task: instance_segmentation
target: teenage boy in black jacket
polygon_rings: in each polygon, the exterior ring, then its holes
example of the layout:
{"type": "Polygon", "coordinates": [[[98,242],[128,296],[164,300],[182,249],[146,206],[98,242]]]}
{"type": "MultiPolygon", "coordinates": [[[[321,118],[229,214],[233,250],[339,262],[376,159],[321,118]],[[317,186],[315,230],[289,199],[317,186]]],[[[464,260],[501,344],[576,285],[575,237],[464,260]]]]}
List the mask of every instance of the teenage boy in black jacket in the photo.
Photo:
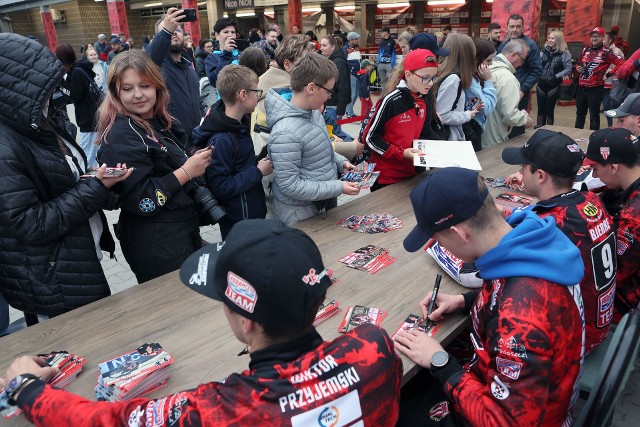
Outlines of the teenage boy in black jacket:
{"type": "Polygon", "coordinates": [[[223,241],[234,224],[242,220],[265,218],[266,210],[265,195],[262,184],[262,177],[271,174],[273,170],[270,160],[266,157],[258,161],[255,154],[250,133],[250,114],[254,111],[262,91],[258,88],[258,76],[246,66],[231,64],[223,68],[218,76],[218,89],[221,99],[213,105],[210,112],[205,118],[201,126],[194,129],[193,138],[195,144],[200,147],[211,145],[215,147],[210,164],[206,171],[207,185],[220,204],[226,209],[227,214],[219,223],[223,241]]]}

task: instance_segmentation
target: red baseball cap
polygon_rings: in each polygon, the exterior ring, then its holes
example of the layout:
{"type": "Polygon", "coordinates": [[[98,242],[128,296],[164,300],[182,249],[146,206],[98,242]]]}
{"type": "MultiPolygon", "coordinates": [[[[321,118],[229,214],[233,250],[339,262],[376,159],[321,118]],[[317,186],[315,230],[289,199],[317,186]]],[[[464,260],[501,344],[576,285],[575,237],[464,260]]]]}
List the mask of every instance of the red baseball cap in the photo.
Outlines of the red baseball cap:
{"type": "Polygon", "coordinates": [[[605,34],[605,30],[601,27],[595,27],[590,33],[591,36],[593,33],[597,33],[599,35],[604,36],[605,34]]]}
{"type": "Polygon", "coordinates": [[[405,71],[413,71],[427,67],[438,67],[437,57],[430,50],[424,49],[415,49],[408,53],[405,58],[403,63],[405,71]],[[429,58],[433,58],[433,60],[429,60],[429,58]]]}

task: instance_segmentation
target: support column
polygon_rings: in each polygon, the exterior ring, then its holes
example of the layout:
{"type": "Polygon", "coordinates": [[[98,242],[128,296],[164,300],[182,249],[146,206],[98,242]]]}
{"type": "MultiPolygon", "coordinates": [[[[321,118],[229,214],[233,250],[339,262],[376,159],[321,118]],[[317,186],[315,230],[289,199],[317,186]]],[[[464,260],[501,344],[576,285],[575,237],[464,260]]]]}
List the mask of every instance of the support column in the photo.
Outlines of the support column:
{"type": "Polygon", "coordinates": [[[206,0],[207,12],[207,18],[209,26],[209,31],[210,33],[214,31],[214,27],[217,20],[223,17],[224,13],[223,0],[206,0]]]}
{"type": "Polygon", "coordinates": [[[413,12],[413,16],[415,20],[415,25],[418,30],[423,32],[424,26],[424,18],[425,8],[426,2],[422,1],[412,1],[411,4],[414,7],[413,12]]]}
{"type": "MultiPolygon", "coordinates": [[[[325,16],[325,27],[327,35],[333,34],[336,21],[334,19],[334,9],[333,5],[328,5],[330,6],[322,5],[322,12],[325,16]]],[[[318,35],[319,39],[320,37],[319,33],[318,35]]]]}
{"type": "Polygon", "coordinates": [[[288,34],[288,24],[286,16],[287,12],[287,8],[283,6],[274,6],[274,22],[281,27],[281,33],[284,35],[288,34]]]}
{"type": "Polygon", "coordinates": [[[582,41],[587,46],[591,45],[590,38],[590,33],[596,26],[600,26],[602,9],[601,8],[602,0],[567,0],[564,27],[564,34],[566,42],[582,41]]]}
{"type": "Polygon", "coordinates": [[[506,29],[509,16],[513,14],[518,14],[522,16],[524,20],[524,34],[537,42],[540,20],[541,4],[541,0],[523,0],[516,2],[509,0],[494,0],[492,10],[491,20],[500,24],[505,31],[502,35],[506,34],[506,29]]]}
{"type": "Polygon", "coordinates": [[[302,28],[302,0],[288,0],[288,20],[287,24],[288,26],[286,34],[283,28],[283,34],[288,35],[292,26],[297,24],[298,28],[302,28]]]}
{"type": "Polygon", "coordinates": [[[48,44],[49,49],[54,52],[58,44],[57,35],[49,6],[40,6],[40,14],[42,18],[45,33],[47,38],[48,44]]]}
{"type": "Polygon", "coordinates": [[[183,23],[184,31],[190,33],[193,42],[193,46],[197,47],[199,43],[201,38],[201,34],[199,22],[200,18],[198,9],[197,0],[181,0],[181,9],[190,8],[195,8],[197,20],[194,22],[189,22],[183,23]]]}
{"type": "Polygon", "coordinates": [[[114,34],[119,34],[124,33],[127,40],[130,36],[127,18],[126,13],[126,8],[124,0],[107,0],[107,6],[109,18],[111,33],[114,34]]]}

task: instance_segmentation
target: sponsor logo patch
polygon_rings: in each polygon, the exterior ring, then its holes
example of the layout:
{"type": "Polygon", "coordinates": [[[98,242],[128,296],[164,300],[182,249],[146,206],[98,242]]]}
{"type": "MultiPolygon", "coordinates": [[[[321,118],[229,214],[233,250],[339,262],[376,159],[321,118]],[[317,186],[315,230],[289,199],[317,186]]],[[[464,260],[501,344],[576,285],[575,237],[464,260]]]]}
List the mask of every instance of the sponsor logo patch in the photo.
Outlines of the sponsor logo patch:
{"type": "Polygon", "coordinates": [[[332,427],[338,424],[339,420],[339,409],[335,406],[331,406],[325,408],[320,414],[318,418],[318,425],[322,427],[332,427]]]}
{"type": "Polygon", "coordinates": [[[151,212],[155,210],[155,203],[149,198],[145,198],[140,201],[139,206],[139,207],[141,211],[146,213],[151,212]]]}
{"type": "Polygon", "coordinates": [[[225,291],[225,296],[243,310],[253,314],[258,297],[257,293],[253,287],[244,279],[230,271],[227,276],[227,287],[225,291]]]}
{"type": "Polygon", "coordinates": [[[514,380],[518,380],[523,365],[522,363],[499,357],[496,357],[496,361],[497,371],[505,376],[514,380]]]}
{"type": "Polygon", "coordinates": [[[128,426],[131,427],[140,427],[141,423],[140,422],[141,419],[144,414],[144,412],[141,408],[141,406],[137,406],[135,410],[131,412],[131,413],[128,420],[128,426]]]}
{"type": "Polygon", "coordinates": [[[576,144],[570,144],[572,145],[567,145],[568,150],[572,152],[577,153],[581,151],[581,148],[576,144]]]}
{"type": "Polygon", "coordinates": [[[499,400],[504,400],[508,398],[510,394],[508,387],[496,376],[494,376],[494,380],[491,384],[491,390],[494,397],[499,400]]]}
{"type": "Polygon", "coordinates": [[[165,404],[167,398],[166,397],[159,400],[149,402],[146,408],[146,427],[159,427],[164,425],[164,421],[163,414],[165,404]]]}
{"type": "Polygon", "coordinates": [[[327,275],[327,270],[323,270],[318,274],[317,275],[315,269],[311,268],[308,273],[307,275],[303,276],[302,281],[307,284],[311,286],[316,285],[314,284],[320,283],[321,279],[326,275],[327,275]]]}
{"type": "Polygon", "coordinates": [[[192,274],[189,280],[189,284],[195,284],[199,286],[206,286],[207,282],[207,272],[208,268],[209,254],[204,254],[199,257],[198,264],[197,272],[192,274]]]}
{"type": "Polygon", "coordinates": [[[615,291],[615,286],[611,286],[610,289],[598,297],[598,306],[597,327],[601,328],[605,327],[610,324],[612,318],[614,305],[615,291]]]}
{"type": "Polygon", "coordinates": [[[429,417],[433,420],[439,422],[446,417],[450,413],[447,401],[442,401],[433,406],[429,411],[429,417]]]}
{"type": "Polygon", "coordinates": [[[583,209],[584,214],[590,217],[594,217],[599,213],[599,209],[594,205],[592,203],[588,203],[583,209]]]}
{"type": "Polygon", "coordinates": [[[601,157],[606,161],[610,154],[610,147],[600,147],[600,151],[601,157]]]}
{"type": "Polygon", "coordinates": [[[161,190],[157,189],[156,190],[156,197],[158,206],[160,206],[161,207],[165,205],[167,200],[166,196],[161,190]]]}
{"type": "Polygon", "coordinates": [[[512,336],[507,339],[506,341],[502,339],[499,340],[498,345],[494,350],[502,354],[509,356],[521,358],[527,358],[527,354],[525,346],[521,344],[512,336]]]}

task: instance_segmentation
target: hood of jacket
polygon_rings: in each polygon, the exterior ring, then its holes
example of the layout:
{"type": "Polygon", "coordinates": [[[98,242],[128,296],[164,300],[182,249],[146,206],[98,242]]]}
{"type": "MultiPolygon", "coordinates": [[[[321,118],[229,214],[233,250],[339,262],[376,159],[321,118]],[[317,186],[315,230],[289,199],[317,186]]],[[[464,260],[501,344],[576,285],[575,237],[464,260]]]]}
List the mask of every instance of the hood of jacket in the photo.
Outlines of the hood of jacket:
{"type": "Polygon", "coordinates": [[[209,113],[204,119],[201,125],[193,130],[193,142],[196,147],[206,147],[211,134],[224,132],[243,133],[249,133],[249,127],[250,123],[248,117],[244,116],[241,123],[225,115],[225,107],[222,100],[218,100],[211,108],[209,113]]]}
{"type": "Polygon", "coordinates": [[[304,110],[287,101],[273,89],[270,89],[266,98],[265,103],[267,115],[267,125],[271,128],[279,121],[285,118],[300,117],[310,120],[311,114],[311,110],[304,110]]]}
{"type": "Polygon", "coordinates": [[[78,69],[82,69],[83,70],[87,73],[89,77],[93,79],[95,77],[95,73],[93,70],[93,63],[92,63],[87,59],[83,59],[71,65],[71,73],[78,69]]]}
{"type": "Polygon", "coordinates": [[[494,59],[491,66],[491,70],[505,69],[509,71],[511,74],[515,74],[516,70],[507,58],[502,54],[498,54],[494,59]]]}
{"type": "Polygon", "coordinates": [[[336,45],[336,49],[334,51],[329,57],[329,59],[333,61],[334,60],[337,58],[342,58],[346,63],[347,59],[347,56],[344,50],[340,48],[336,45]]]}
{"type": "Polygon", "coordinates": [[[65,70],[62,64],[49,49],[35,41],[14,33],[0,33],[0,40],[0,95],[0,121],[25,136],[37,137],[42,130],[40,126],[42,114],[44,106],[65,74],[65,70]]]}
{"type": "Polygon", "coordinates": [[[534,212],[527,210],[514,212],[506,221],[515,228],[501,240],[498,245],[476,260],[476,264],[482,278],[488,280],[511,277],[530,277],[542,279],[564,286],[574,286],[580,282],[584,274],[584,266],[579,249],[557,228],[554,217],[539,218],[534,212]]]}

